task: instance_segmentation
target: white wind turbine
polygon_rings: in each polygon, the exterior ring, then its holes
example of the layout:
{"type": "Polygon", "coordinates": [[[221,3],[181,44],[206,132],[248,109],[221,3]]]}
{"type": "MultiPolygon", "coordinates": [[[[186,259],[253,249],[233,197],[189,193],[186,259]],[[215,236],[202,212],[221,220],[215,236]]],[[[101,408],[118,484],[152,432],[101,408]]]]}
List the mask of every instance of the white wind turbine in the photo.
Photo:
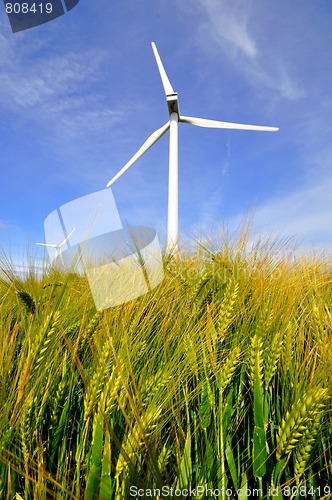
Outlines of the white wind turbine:
{"type": "Polygon", "coordinates": [[[53,260],[55,260],[58,258],[60,258],[61,262],[64,264],[61,248],[69,239],[75,230],[77,228],[74,228],[69,234],[60,244],[40,243],[36,243],[37,245],[42,246],[50,247],[55,249],[55,256],[53,260]]]}
{"type": "Polygon", "coordinates": [[[158,129],[149,137],[135,154],[117,174],[107,183],[108,188],[154,144],[170,129],[169,158],[168,208],[167,251],[177,251],[178,241],[178,122],[188,123],[197,126],[211,128],[234,129],[245,130],[268,131],[275,131],[280,130],[276,127],[271,127],[233,123],[199,118],[180,115],[178,101],[178,94],[174,92],[163,65],[155,44],[152,41],[152,47],[164,89],[166,97],[170,118],[165,125],[158,129]]]}

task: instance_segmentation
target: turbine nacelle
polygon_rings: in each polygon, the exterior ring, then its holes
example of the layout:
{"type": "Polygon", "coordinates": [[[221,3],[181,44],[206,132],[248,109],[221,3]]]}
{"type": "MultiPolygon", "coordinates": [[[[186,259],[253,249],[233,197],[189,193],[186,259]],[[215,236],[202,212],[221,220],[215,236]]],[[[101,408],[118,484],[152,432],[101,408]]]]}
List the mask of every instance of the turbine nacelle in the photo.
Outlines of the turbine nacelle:
{"type": "Polygon", "coordinates": [[[170,115],[175,112],[176,113],[180,116],[178,100],[178,94],[176,93],[171,93],[173,94],[166,95],[166,97],[169,113],[170,115]]]}
{"type": "Polygon", "coordinates": [[[58,244],[48,243],[36,243],[36,245],[41,246],[52,248],[55,250],[54,260],[55,262],[58,258],[64,265],[64,262],[62,254],[62,247],[66,242],[68,247],[69,246],[70,246],[68,241],[71,236],[75,230],[77,228],[74,228],[66,237],[62,242],[58,244]]]}

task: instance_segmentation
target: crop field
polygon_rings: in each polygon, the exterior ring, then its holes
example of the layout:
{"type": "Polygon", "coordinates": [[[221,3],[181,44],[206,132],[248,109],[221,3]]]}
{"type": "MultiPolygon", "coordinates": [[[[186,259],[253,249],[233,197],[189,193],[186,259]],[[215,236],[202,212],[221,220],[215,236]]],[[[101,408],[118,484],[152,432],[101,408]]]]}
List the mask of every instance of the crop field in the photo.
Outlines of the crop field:
{"type": "Polygon", "coordinates": [[[0,498],[35,500],[58,499],[93,500],[157,498],[332,498],[332,437],[331,414],[332,375],[332,263],[322,256],[307,256],[288,252],[282,244],[257,243],[248,247],[246,232],[217,244],[210,242],[193,244],[191,251],[183,251],[177,256],[164,256],[165,280],[149,293],[119,306],[97,312],[85,277],[49,269],[40,280],[32,274],[22,281],[7,269],[7,278],[0,281],[0,498]]]}

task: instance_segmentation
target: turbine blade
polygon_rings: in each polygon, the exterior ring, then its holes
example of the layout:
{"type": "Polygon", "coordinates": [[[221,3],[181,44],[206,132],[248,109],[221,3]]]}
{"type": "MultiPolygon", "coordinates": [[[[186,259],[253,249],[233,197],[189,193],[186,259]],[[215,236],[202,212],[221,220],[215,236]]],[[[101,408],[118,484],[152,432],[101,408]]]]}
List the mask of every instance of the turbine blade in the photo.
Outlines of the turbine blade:
{"type": "Polygon", "coordinates": [[[164,126],[158,129],[153,133],[151,135],[144,143],[141,147],[135,154],[126,164],[108,183],[106,187],[110,187],[124,172],[128,169],[155,143],[166,133],[170,126],[169,120],[164,126]]]}
{"type": "Polygon", "coordinates": [[[77,228],[74,228],[69,234],[58,246],[60,248],[71,236],[75,230],[77,228]]]}
{"type": "Polygon", "coordinates": [[[163,65],[156,46],[154,42],[151,43],[154,54],[158,68],[162,82],[166,96],[172,94],[174,94],[174,91],[169,80],[163,65]]]}
{"type": "Polygon", "coordinates": [[[262,126],[254,125],[242,124],[206,119],[184,116],[180,116],[179,120],[180,122],[189,123],[196,126],[211,128],[235,129],[244,130],[269,131],[277,131],[280,129],[276,127],[262,126]]]}
{"type": "Polygon", "coordinates": [[[50,244],[36,243],[36,245],[49,247],[54,248],[58,247],[56,246],[58,245],[50,244]]]}

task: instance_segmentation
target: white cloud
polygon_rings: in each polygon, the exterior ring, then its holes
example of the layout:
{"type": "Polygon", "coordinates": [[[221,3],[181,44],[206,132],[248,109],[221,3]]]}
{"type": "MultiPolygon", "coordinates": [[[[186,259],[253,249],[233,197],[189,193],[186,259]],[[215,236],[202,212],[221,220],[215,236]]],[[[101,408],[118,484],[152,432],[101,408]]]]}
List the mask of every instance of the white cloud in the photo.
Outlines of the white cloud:
{"type": "MultiPolygon", "coordinates": [[[[322,179],[314,184],[301,187],[288,194],[283,195],[268,202],[264,205],[256,207],[254,219],[254,225],[260,236],[267,237],[272,234],[281,237],[293,237],[297,240],[300,239],[304,246],[310,246],[312,242],[315,242],[315,246],[328,247],[332,248],[332,203],[330,194],[332,191],[332,175],[328,178],[322,179]]],[[[240,214],[232,222],[232,226],[237,224],[241,218],[240,214]]]]}
{"type": "Polygon", "coordinates": [[[48,40],[37,40],[33,37],[2,37],[0,45],[0,114],[6,116],[7,128],[13,128],[13,136],[17,141],[27,127],[36,135],[60,168],[50,169],[46,178],[41,171],[42,178],[49,184],[70,183],[93,184],[101,173],[105,152],[111,149],[111,143],[117,140],[119,132],[116,126],[129,116],[127,103],[115,101],[113,96],[102,91],[108,75],[104,72],[109,54],[105,51],[94,48],[71,51],[61,55],[50,50],[52,43],[48,40]],[[90,162],[93,156],[94,163],[90,162]]]}
{"type": "Polygon", "coordinates": [[[96,82],[100,73],[100,68],[106,56],[98,50],[71,52],[61,56],[54,56],[42,57],[25,61],[23,59],[24,54],[19,51],[5,57],[5,64],[0,76],[1,93],[0,98],[1,105],[14,113],[19,112],[21,117],[24,112],[33,111],[33,118],[36,118],[36,113],[43,115],[43,106],[47,108],[47,113],[56,111],[69,114],[83,108],[88,104],[83,97],[96,101],[96,94],[91,95],[90,90],[92,84],[96,82]],[[77,99],[77,95],[82,95],[81,99],[77,99]]]}
{"type": "Polygon", "coordinates": [[[291,101],[300,99],[306,96],[306,91],[292,77],[289,71],[286,70],[285,63],[276,57],[272,68],[268,62],[266,62],[265,58],[259,58],[252,64],[243,63],[241,66],[242,70],[245,74],[248,82],[257,88],[265,87],[270,90],[277,92],[278,96],[291,101]]]}
{"type": "Polygon", "coordinates": [[[108,56],[107,51],[96,48],[85,49],[83,46],[75,51],[70,51],[61,55],[52,53],[50,49],[53,41],[37,38],[33,34],[28,37],[1,36],[0,53],[0,62],[1,66],[0,77],[0,109],[7,110],[7,117],[12,116],[13,123],[17,123],[18,115],[20,124],[25,122],[43,127],[43,132],[50,131],[53,136],[57,130],[63,138],[74,135],[78,131],[98,132],[106,126],[111,126],[124,116],[124,112],[115,105],[110,104],[104,94],[95,90],[98,85],[102,84],[106,75],[104,69],[108,56]]]}
{"type": "Polygon", "coordinates": [[[267,33],[265,33],[265,45],[260,44],[255,40],[254,15],[257,11],[252,8],[252,2],[248,0],[199,0],[199,4],[204,14],[200,18],[197,41],[201,49],[211,51],[213,46],[223,50],[224,54],[232,63],[239,72],[243,73],[250,84],[256,88],[265,87],[278,93],[280,97],[290,100],[296,100],[305,96],[306,92],[296,80],[292,73],[291,65],[287,64],[287,54],[278,52],[267,33]]]}
{"type": "Polygon", "coordinates": [[[248,57],[252,59],[257,56],[257,48],[253,39],[248,32],[248,25],[250,2],[241,0],[234,0],[230,3],[225,0],[199,0],[199,3],[207,15],[208,21],[202,22],[201,29],[206,34],[208,31],[212,35],[216,42],[222,46],[228,54],[235,58],[239,53],[243,53],[248,57]]]}
{"type": "Polygon", "coordinates": [[[4,221],[0,220],[0,230],[4,230],[9,229],[17,227],[15,226],[11,223],[7,221],[4,221]]]}

